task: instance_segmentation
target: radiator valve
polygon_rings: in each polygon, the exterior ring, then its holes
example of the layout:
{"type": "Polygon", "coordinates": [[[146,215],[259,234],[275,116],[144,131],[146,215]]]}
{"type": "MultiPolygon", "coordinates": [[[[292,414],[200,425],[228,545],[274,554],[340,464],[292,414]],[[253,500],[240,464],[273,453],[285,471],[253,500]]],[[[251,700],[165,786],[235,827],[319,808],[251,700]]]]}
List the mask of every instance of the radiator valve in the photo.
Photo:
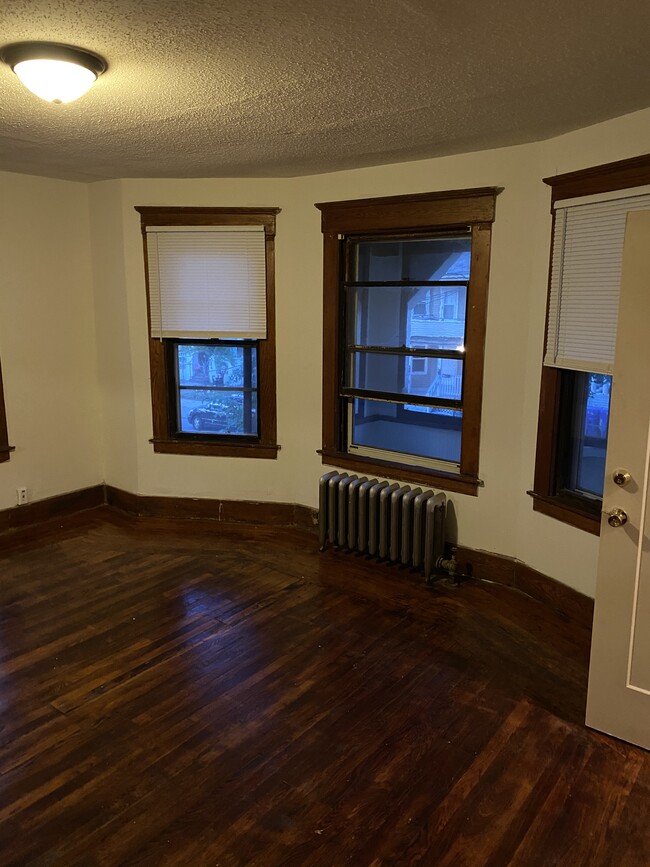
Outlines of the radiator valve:
{"type": "Polygon", "coordinates": [[[457,570],[458,564],[455,558],[455,550],[453,550],[451,559],[446,559],[442,557],[438,558],[436,565],[437,570],[447,572],[451,578],[455,578],[457,570]]]}

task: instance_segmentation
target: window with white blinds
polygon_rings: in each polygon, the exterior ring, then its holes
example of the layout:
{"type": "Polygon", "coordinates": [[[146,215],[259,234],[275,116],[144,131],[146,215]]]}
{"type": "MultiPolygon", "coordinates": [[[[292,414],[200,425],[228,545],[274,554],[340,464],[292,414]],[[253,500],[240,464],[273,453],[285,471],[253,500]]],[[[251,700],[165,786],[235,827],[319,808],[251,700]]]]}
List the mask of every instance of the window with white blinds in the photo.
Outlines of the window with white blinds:
{"type": "Polygon", "coordinates": [[[151,334],[155,338],[239,338],[264,339],[267,335],[266,310],[266,255],[264,226],[148,226],[146,230],[151,334]]]}
{"type": "Polygon", "coordinates": [[[555,206],[555,224],[551,273],[547,343],[544,363],[548,366],[587,372],[611,374],[613,370],[623,247],[627,212],[650,208],[650,188],[644,187],[559,202],[555,206]]]}

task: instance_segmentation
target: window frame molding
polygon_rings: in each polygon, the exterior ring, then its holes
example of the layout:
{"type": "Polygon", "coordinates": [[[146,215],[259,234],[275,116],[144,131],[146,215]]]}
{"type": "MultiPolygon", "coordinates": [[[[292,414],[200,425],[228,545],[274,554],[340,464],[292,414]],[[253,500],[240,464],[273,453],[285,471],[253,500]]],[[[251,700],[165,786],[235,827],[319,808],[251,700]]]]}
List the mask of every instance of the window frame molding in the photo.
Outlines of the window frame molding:
{"type": "Polygon", "coordinates": [[[2,375],[2,370],[0,364],[0,463],[9,461],[11,452],[15,450],[15,447],[9,445],[5,402],[2,375]]]}
{"type": "MultiPolygon", "coordinates": [[[[557,440],[560,417],[562,369],[544,366],[542,359],[534,483],[533,490],[528,492],[533,500],[533,510],[595,535],[600,535],[601,506],[595,507],[588,499],[566,493],[554,493],[558,458],[557,440]]],[[[627,189],[650,184],[650,153],[627,159],[541,179],[551,188],[551,208],[552,220],[549,258],[546,319],[544,341],[546,347],[549,320],[548,311],[555,225],[555,202],[627,189]]]]}
{"type": "Polygon", "coordinates": [[[474,496],[478,496],[480,433],[491,238],[499,187],[479,188],[321,203],[315,205],[321,212],[321,227],[323,235],[323,330],[322,447],[319,451],[323,463],[370,474],[376,474],[474,496]],[[396,235],[412,232],[420,233],[452,230],[470,227],[471,241],[471,264],[468,294],[473,300],[466,313],[466,344],[460,472],[449,472],[420,466],[414,463],[388,461],[354,454],[343,450],[345,416],[340,395],[344,377],[343,346],[344,336],[342,327],[344,308],[341,287],[345,237],[351,235],[396,235]]]}
{"type": "Polygon", "coordinates": [[[280,447],[277,442],[275,277],[275,250],[276,216],[282,209],[274,207],[249,208],[136,206],[135,210],[140,214],[145,271],[152,407],[153,436],[150,440],[156,453],[270,459],[276,459],[280,447]],[[258,341],[258,388],[259,436],[256,442],[240,442],[237,438],[211,434],[175,434],[172,422],[175,416],[174,387],[168,361],[171,338],[152,338],[149,307],[149,283],[146,229],[152,226],[263,226],[265,233],[267,326],[267,339],[258,341]]]}

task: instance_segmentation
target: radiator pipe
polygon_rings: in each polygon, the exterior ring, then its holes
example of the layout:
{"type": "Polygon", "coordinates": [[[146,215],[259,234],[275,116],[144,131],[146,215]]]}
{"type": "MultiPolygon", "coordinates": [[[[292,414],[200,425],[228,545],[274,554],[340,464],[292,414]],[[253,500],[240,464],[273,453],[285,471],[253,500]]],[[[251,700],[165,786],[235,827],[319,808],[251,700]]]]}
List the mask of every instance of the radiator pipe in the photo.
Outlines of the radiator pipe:
{"type": "Polygon", "coordinates": [[[451,547],[451,558],[439,557],[436,563],[436,569],[442,572],[446,572],[456,585],[460,586],[463,581],[473,578],[472,574],[466,574],[463,571],[459,572],[459,565],[456,559],[457,548],[451,547]]]}

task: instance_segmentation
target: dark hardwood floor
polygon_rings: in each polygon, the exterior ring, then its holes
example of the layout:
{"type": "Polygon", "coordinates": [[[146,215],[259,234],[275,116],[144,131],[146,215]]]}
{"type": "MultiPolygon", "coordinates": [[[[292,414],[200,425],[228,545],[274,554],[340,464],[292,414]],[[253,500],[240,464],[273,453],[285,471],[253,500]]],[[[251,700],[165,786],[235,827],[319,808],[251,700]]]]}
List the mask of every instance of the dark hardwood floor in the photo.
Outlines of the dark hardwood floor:
{"type": "Polygon", "coordinates": [[[41,528],[37,540],[26,530],[0,541],[0,865],[216,865],[227,867],[293,865],[379,867],[394,865],[619,867],[650,864],[650,754],[583,728],[589,634],[519,592],[486,583],[424,585],[413,573],[332,550],[318,555],[316,539],[306,532],[202,523],[126,519],[106,507],[41,528]]]}

